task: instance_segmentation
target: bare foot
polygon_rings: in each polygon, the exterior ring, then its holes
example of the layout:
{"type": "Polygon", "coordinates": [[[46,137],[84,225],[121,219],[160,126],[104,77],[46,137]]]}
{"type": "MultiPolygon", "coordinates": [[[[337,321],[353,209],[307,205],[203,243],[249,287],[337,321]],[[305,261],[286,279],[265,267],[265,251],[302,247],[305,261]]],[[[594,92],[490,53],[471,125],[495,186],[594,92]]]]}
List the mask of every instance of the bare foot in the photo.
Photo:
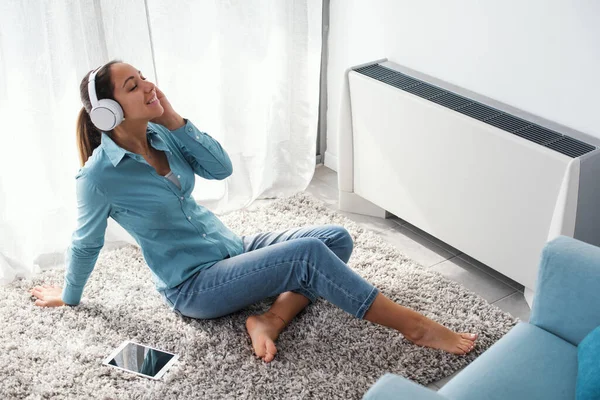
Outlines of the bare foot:
{"type": "Polygon", "coordinates": [[[411,335],[405,335],[405,338],[418,345],[428,347],[439,349],[455,354],[462,355],[469,353],[474,347],[478,335],[469,333],[456,333],[432,320],[422,316],[416,325],[415,330],[411,335]]]}
{"type": "Polygon", "coordinates": [[[284,327],[284,322],[276,316],[267,311],[265,314],[259,315],[254,315],[249,317],[246,322],[246,327],[251,339],[255,354],[266,362],[271,362],[277,352],[275,345],[275,341],[284,327]]]}

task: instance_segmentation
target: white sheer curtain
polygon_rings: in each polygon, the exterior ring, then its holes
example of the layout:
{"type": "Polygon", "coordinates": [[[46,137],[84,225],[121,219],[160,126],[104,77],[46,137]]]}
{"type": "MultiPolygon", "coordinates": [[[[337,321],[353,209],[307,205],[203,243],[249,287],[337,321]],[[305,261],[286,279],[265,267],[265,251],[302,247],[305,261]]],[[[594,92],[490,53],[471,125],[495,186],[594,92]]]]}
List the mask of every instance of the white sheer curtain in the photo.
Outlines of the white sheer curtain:
{"type": "MultiPolygon", "coordinates": [[[[79,92],[80,81],[88,71],[112,59],[120,59],[138,68],[161,88],[179,113],[220,141],[232,159],[235,173],[224,181],[208,181],[197,177],[195,198],[218,215],[241,208],[258,198],[284,197],[305,189],[313,175],[315,161],[321,42],[321,0],[311,0],[202,0],[180,0],[173,2],[158,0],[1,0],[0,5],[0,116],[3,142],[0,149],[0,284],[7,284],[17,277],[29,277],[42,269],[64,266],[64,253],[69,244],[76,220],[75,175],[79,167],[75,137],[76,116],[81,107],[79,92]]],[[[110,219],[105,243],[123,240],[133,242],[132,238],[110,219]]]]}

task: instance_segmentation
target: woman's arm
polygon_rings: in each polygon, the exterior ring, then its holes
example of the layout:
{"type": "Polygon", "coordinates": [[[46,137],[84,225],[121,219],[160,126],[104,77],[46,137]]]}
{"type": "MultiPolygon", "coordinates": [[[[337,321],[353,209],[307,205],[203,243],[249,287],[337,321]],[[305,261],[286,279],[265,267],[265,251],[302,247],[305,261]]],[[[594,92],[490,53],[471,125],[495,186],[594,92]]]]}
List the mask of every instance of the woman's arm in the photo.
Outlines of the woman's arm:
{"type": "Polygon", "coordinates": [[[171,135],[187,161],[197,175],[207,179],[223,180],[232,174],[233,170],[231,161],[227,153],[222,147],[219,142],[206,133],[199,130],[188,120],[185,120],[185,124],[180,128],[170,131],[171,135]]]}
{"type": "Polygon", "coordinates": [[[84,287],[94,267],[101,249],[104,244],[104,238],[107,225],[107,220],[110,213],[110,205],[105,194],[92,180],[87,174],[79,172],[76,181],[78,214],[77,227],[72,236],[72,242],[67,251],[66,259],[65,282],[62,294],[62,301],[68,305],[78,305],[82,295],[84,287]]]}
{"type": "Polygon", "coordinates": [[[204,178],[221,180],[231,175],[233,170],[231,161],[228,155],[219,142],[206,133],[199,130],[188,120],[184,119],[175,111],[166,97],[160,89],[156,88],[157,97],[164,110],[162,115],[149,121],[161,125],[167,129],[184,156],[196,174],[204,178]]]}

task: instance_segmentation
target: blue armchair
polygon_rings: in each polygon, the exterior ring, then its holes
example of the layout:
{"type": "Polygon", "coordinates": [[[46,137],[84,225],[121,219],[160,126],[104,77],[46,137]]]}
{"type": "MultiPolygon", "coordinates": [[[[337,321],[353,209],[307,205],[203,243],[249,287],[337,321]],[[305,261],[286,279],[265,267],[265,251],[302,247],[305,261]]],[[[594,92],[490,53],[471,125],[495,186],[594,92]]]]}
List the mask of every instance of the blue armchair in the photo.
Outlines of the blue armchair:
{"type": "Polygon", "coordinates": [[[393,374],[385,374],[363,395],[365,400],[419,399],[426,400],[445,400],[546,399],[575,399],[577,372],[577,346],[587,334],[600,325],[600,248],[585,243],[569,237],[561,236],[547,243],[542,253],[536,291],[529,323],[521,322],[437,392],[393,374]]]}

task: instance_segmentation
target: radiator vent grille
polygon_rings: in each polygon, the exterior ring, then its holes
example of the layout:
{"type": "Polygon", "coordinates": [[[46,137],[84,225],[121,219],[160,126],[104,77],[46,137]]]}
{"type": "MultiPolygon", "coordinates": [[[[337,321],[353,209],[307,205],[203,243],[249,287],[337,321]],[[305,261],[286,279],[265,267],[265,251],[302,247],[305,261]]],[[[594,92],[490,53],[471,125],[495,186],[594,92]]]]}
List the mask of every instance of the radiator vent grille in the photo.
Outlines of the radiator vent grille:
{"type": "Polygon", "coordinates": [[[596,149],[594,146],[511,115],[501,111],[419,80],[378,64],[356,68],[357,72],[423,98],[463,114],[551,149],[573,158],[579,157],[596,149]]]}

